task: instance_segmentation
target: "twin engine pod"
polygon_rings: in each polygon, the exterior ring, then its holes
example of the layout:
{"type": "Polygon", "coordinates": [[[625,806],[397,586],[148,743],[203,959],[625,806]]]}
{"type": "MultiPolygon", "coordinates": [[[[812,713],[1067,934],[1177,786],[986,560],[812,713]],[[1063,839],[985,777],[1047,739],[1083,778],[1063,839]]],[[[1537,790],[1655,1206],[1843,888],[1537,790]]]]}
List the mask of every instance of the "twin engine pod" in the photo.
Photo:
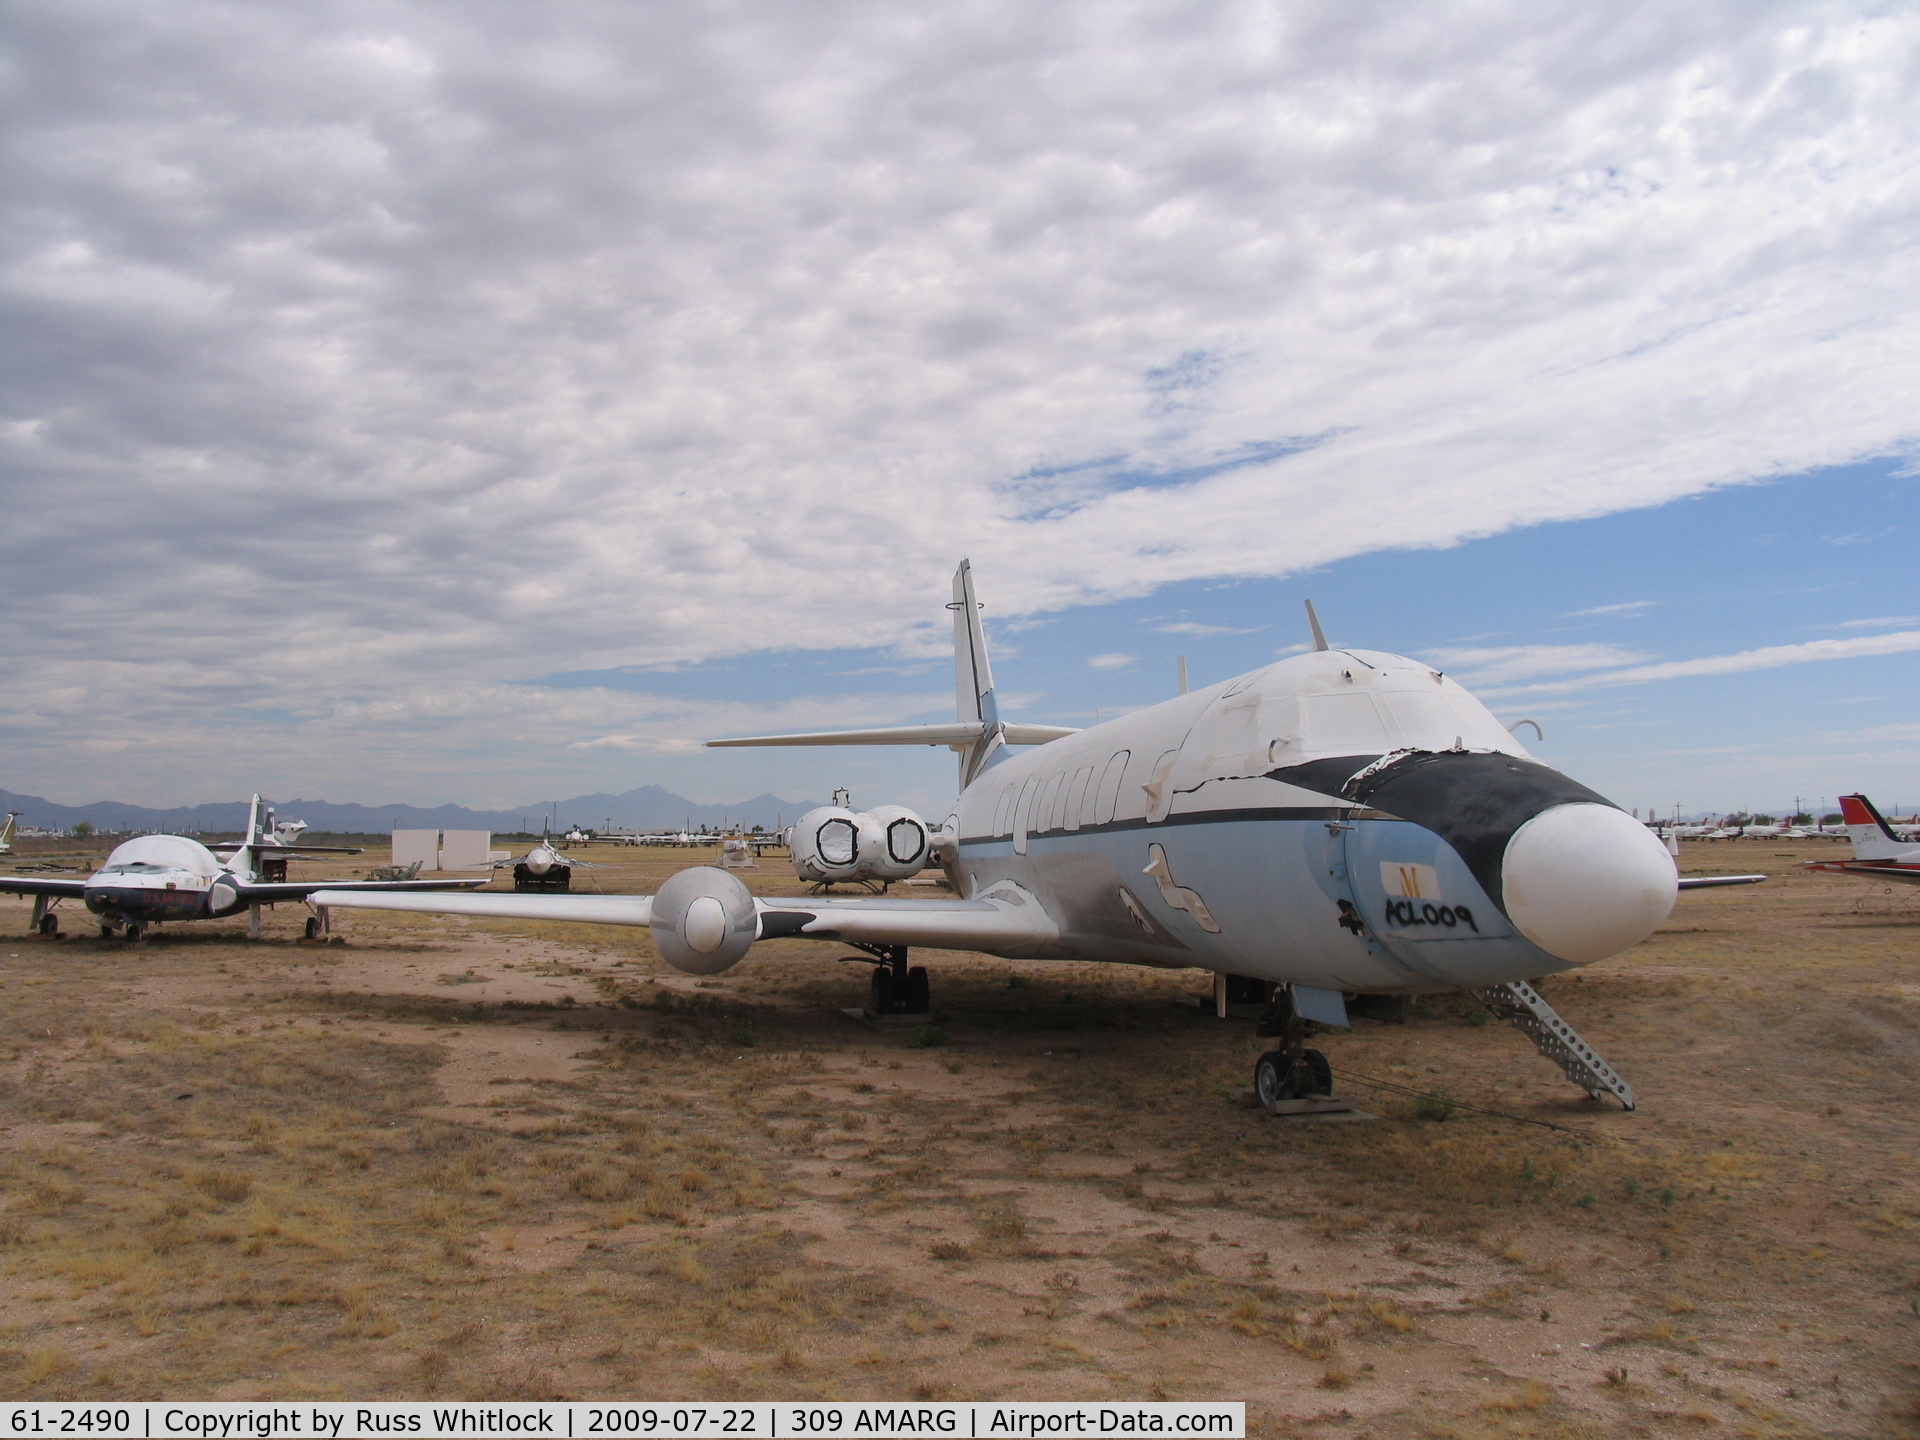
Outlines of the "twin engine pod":
{"type": "Polygon", "coordinates": [[[791,828],[789,845],[796,873],[803,882],[820,883],[903,880],[916,874],[928,864],[934,837],[927,823],[907,807],[887,805],[862,814],[831,805],[808,812],[791,828]]]}

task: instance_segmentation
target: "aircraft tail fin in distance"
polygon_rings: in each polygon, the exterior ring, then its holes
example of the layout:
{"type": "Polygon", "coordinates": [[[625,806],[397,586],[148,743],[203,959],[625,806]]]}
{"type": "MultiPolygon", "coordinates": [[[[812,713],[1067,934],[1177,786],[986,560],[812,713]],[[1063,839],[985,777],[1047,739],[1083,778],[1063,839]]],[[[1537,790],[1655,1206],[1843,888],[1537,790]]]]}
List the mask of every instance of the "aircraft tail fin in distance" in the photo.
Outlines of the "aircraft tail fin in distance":
{"type": "Polygon", "coordinates": [[[1841,812],[1855,858],[1861,860],[1891,859],[1910,848],[1902,843],[1864,793],[1840,796],[1841,812]]]}

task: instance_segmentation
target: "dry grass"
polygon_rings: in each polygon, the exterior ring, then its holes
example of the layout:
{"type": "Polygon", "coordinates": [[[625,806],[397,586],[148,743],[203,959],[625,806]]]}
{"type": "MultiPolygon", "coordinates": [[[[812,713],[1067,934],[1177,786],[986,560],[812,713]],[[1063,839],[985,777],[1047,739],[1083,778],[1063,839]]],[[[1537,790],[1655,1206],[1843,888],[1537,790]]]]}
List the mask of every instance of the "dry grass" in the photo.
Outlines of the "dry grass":
{"type": "MultiPolygon", "coordinates": [[[[1762,891],[1689,897],[1663,937],[1547,992],[1642,1090],[1639,1115],[1595,1111],[1509,1030],[1435,1000],[1405,1028],[1371,1027],[1320,1041],[1338,1069],[1568,1126],[1570,1135],[1371,1095],[1376,1124],[1295,1126],[1252,1117],[1232,1100],[1261,1042],[1169,1001],[1199,987],[1193,976],[930,956],[940,994],[942,1046],[839,1021],[865,973],[799,941],[765,945],[742,970],[699,984],[660,968],[642,932],[399,917],[351,921],[347,946],[245,945],[234,926],[174,931],[132,952],[82,939],[18,945],[0,1048],[0,1394],[33,1398],[177,1395],[1220,1396],[1249,1399],[1277,1433],[1340,1433],[1344,1410],[1375,1436],[1776,1432],[1901,1435],[1920,1253],[1906,1093],[1920,1072],[1912,919],[1852,914],[1842,885],[1799,877],[1762,891]]],[[[672,859],[641,856],[609,880],[644,889],[672,859]]]]}

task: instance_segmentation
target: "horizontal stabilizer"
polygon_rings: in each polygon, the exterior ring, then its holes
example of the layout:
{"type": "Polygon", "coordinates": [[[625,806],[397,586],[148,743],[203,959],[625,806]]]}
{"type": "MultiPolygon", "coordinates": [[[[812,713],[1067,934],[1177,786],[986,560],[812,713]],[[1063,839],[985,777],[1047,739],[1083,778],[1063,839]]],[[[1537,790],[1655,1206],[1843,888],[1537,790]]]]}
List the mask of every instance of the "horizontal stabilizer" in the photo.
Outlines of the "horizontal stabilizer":
{"type": "MultiPolygon", "coordinates": [[[[829,732],[749,737],[706,741],[707,748],[766,746],[907,745],[967,745],[981,738],[985,732],[985,722],[973,720],[923,725],[829,732]]],[[[1003,738],[1009,744],[1042,744],[1077,732],[1070,728],[1023,724],[1007,724],[1002,727],[1003,738]]]]}
{"type": "Polygon", "coordinates": [[[364,847],[307,845],[287,846],[273,843],[219,842],[210,844],[206,848],[217,854],[230,854],[244,848],[253,848],[259,855],[288,859],[314,858],[325,855],[364,853],[364,847]]]}

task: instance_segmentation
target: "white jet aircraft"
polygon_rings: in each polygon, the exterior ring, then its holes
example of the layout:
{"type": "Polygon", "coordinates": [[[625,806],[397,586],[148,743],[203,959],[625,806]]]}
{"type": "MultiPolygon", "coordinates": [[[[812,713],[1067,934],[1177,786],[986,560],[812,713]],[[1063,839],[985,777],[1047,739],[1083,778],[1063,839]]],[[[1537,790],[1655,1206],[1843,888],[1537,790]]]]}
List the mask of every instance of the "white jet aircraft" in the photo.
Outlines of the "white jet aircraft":
{"type": "Polygon", "coordinates": [[[1907,883],[1920,884],[1920,846],[1903,837],[1884,819],[1865,795],[1855,794],[1840,797],[1841,809],[1853,855],[1851,860],[1803,862],[1808,869],[1907,883]]]}
{"type": "Polygon", "coordinates": [[[960,796],[938,830],[898,806],[862,815],[826,806],[797,822],[790,842],[801,878],[902,879],[933,859],[947,872],[953,896],[755,897],[734,874],[696,866],[672,875],[654,896],[411,896],[317,892],[313,905],[556,919],[649,927],[661,956],[684,972],[709,976],[736,965],[758,939],[811,937],[853,947],[875,959],[874,1009],[926,1012],[927,973],[906,963],[911,946],[1214,971],[1220,1000],[1229,979],[1270,999],[1258,1033],[1282,1042],[1255,1066],[1255,1093],[1265,1103],[1330,1091],[1327,1063],[1304,1045],[1314,1023],[1346,1026],[1348,996],[1360,1011],[1392,1006],[1371,998],[1470,990],[1523,1029],[1582,1088],[1633,1104],[1632,1090],[1524,982],[1608,958],[1647,937],[1668,916],[1678,889],[1763,880],[1756,876],[1681,881],[1661,840],[1602,796],[1539,762],[1460,684],[1418,660],[1328,645],[1308,605],[1314,650],[1082,731],[1005,721],[999,714],[968,563],[953,578],[958,718],[953,723],[707,742],[712,745],[944,744],[960,754],[960,796]]]}
{"type": "MultiPolygon", "coordinates": [[[[117,845],[100,869],[83,881],[0,876],[0,892],[34,896],[32,930],[49,938],[60,933],[54,907],[63,899],[79,899],[98,919],[103,939],[122,926],[125,940],[138,943],[149,927],[163,922],[217,918],[248,911],[251,935],[258,936],[260,905],[305,900],[315,891],[439,891],[476,888],[486,879],[344,882],[334,880],[286,881],[287,862],[323,853],[360,853],[349,847],[296,846],[293,842],[306,825],[275,826],[270,811],[256,794],[250,804],[246,840],[210,847],[186,836],[144,835],[117,845]]],[[[308,938],[319,936],[325,921],[317,915],[306,922],[308,938]]]]}
{"type": "Polygon", "coordinates": [[[494,861],[491,869],[513,869],[516,890],[524,889],[566,891],[570,885],[572,870],[576,868],[603,868],[597,864],[577,859],[562,852],[552,839],[543,839],[531,847],[523,857],[494,861]]]}
{"type": "Polygon", "coordinates": [[[18,812],[7,812],[4,819],[4,823],[0,825],[0,853],[10,853],[12,848],[12,842],[15,832],[18,812]]]}

